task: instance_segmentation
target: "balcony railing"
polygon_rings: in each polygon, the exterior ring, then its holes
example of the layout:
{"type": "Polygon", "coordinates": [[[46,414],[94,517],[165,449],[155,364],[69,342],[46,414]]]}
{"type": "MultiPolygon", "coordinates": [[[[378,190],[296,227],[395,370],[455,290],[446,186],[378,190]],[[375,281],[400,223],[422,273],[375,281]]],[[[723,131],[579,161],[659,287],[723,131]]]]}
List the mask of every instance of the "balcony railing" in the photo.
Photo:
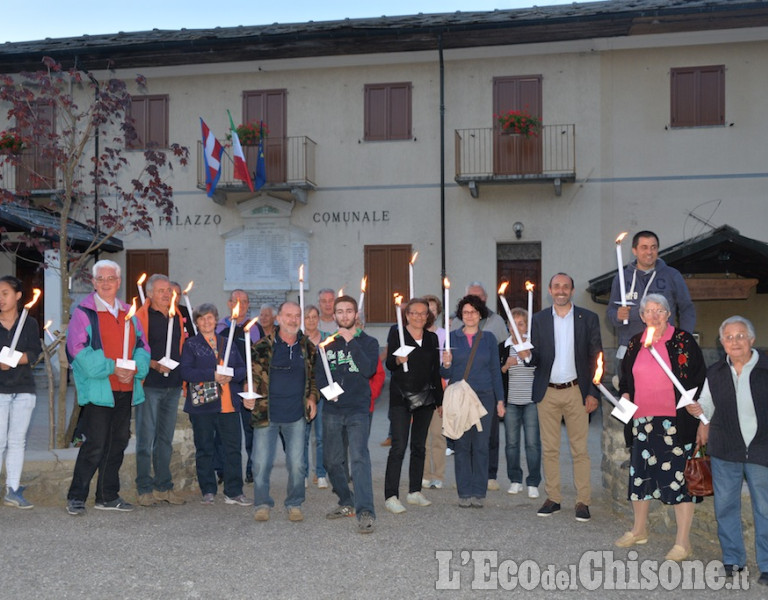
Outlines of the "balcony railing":
{"type": "Polygon", "coordinates": [[[561,181],[575,181],[575,125],[571,124],[543,125],[539,136],[528,138],[504,134],[493,128],[455,129],[456,182],[462,185],[468,185],[473,197],[478,197],[479,183],[554,182],[557,195],[561,192],[561,181]]]}
{"type": "MultiPolygon", "coordinates": [[[[317,187],[315,172],[316,143],[305,135],[281,138],[267,137],[264,147],[267,181],[262,190],[269,191],[290,191],[298,200],[306,202],[306,191],[317,187]]],[[[227,148],[223,157],[221,175],[216,189],[220,194],[248,192],[247,184],[234,177],[234,164],[231,158],[231,149],[227,148]]],[[[202,142],[197,143],[197,187],[205,190],[205,164],[203,158],[202,142]]],[[[243,147],[252,179],[256,170],[257,146],[243,147]]]]}

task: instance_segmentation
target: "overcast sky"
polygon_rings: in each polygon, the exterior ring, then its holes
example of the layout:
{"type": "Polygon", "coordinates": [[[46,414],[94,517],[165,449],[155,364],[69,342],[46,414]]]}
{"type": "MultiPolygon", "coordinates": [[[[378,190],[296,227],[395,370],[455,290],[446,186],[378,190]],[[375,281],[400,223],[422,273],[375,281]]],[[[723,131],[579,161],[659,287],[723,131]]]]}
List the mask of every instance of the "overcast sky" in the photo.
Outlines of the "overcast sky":
{"type": "Polygon", "coordinates": [[[281,0],[226,0],[220,3],[207,0],[129,0],[125,2],[110,2],[103,0],[79,0],[72,2],[61,0],[36,0],[29,10],[7,7],[0,19],[0,42],[26,41],[74,36],[159,29],[201,28],[314,21],[430,13],[446,13],[459,11],[476,11],[562,4],[571,4],[566,0],[390,0],[386,2],[372,3],[348,0],[281,0]]]}

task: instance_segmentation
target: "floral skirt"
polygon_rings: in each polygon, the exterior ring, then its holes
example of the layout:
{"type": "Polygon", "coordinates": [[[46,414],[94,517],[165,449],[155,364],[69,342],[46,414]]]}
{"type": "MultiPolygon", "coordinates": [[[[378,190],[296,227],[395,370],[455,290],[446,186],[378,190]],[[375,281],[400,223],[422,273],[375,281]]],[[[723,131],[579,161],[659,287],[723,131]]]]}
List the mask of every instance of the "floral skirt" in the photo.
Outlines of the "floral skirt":
{"type": "Polygon", "coordinates": [[[666,504],[678,504],[684,502],[697,502],[702,499],[688,494],[684,476],[685,462],[693,450],[693,444],[680,445],[677,440],[676,417],[642,417],[633,420],[632,427],[633,442],[631,450],[628,500],[635,501],[657,499],[666,504]]]}

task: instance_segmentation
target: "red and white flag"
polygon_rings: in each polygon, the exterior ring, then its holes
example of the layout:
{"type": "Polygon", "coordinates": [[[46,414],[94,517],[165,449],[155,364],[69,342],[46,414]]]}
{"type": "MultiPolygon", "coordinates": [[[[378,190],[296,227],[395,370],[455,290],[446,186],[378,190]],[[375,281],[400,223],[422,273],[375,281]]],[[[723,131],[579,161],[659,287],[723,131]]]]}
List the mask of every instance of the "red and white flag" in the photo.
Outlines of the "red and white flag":
{"type": "Polygon", "coordinates": [[[200,119],[202,131],[203,154],[205,165],[206,187],[206,192],[210,198],[213,194],[221,174],[221,158],[223,151],[223,147],[209,129],[201,117],[200,119]]]}
{"type": "Polygon", "coordinates": [[[231,133],[234,167],[234,177],[247,183],[248,186],[251,192],[254,192],[254,188],[239,139],[231,114],[228,109],[228,113],[231,126],[231,133]]]}

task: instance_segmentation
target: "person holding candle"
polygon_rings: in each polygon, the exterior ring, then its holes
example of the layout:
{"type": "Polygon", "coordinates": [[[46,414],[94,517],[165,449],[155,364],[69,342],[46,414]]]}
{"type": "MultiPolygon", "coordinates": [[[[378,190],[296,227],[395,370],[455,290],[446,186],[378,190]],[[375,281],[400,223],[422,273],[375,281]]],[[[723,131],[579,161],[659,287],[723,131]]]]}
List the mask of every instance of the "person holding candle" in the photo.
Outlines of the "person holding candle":
{"type": "Polygon", "coordinates": [[[95,291],[85,297],[73,312],[67,331],[67,353],[71,363],[78,401],[82,411],[81,426],[85,439],[79,450],[67,499],[67,512],[75,517],[85,514],[85,504],[93,475],[98,471],[95,508],[100,510],[131,511],[134,507],[120,497],[119,471],[130,436],[131,406],[144,402],[144,392],[141,383],[148,373],[150,360],[149,346],[140,324],[135,317],[127,318],[128,308],[116,297],[121,284],[121,270],[118,264],[109,260],[100,260],[92,266],[92,280],[95,291]],[[124,359],[134,360],[135,371],[117,364],[124,359]]]}
{"type": "Polygon", "coordinates": [[[711,459],[715,513],[726,576],[732,576],[746,567],[746,553],[743,536],[741,515],[742,483],[746,480],[750,494],[754,526],[756,560],[760,575],[757,583],[768,586],[768,357],[754,349],[755,329],[749,320],[740,316],[733,316],[724,320],[719,329],[720,340],[727,356],[709,367],[705,384],[698,402],[685,407],[694,417],[703,414],[711,420],[710,425],[698,424],[697,443],[706,446],[711,459]]]}
{"type": "Polygon", "coordinates": [[[315,418],[318,393],[315,382],[316,347],[300,329],[301,309],[298,303],[287,301],[280,305],[277,318],[278,322],[275,332],[262,338],[252,349],[254,391],[263,397],[252,400],[245,399],[244,406],[251,410],[254,434],[253,451],[255,521],[268,521],[274,501],[270,494],[270,477],[274,462],[278,435],[283,438],[288,478],[285,505],[289,521],[303,521],[302,505],[305,499],[305,478],[307,473],[304,461],[305,435],[308,422],[315,418]]]}
{"type": "Polygon", "coordinates": [[[503,387],[498,361],[497,340],[491,331],[482,331],[480,321],[488,316],[488,310],[481,298],[475,295],[467,295],[458,302],[456,315],[463,321],[463,327],[450,333],[450,350],[443,350],[441,375],[452,383],[465,379],[478,396],[487,414],[481,418],[481,431],[475,424],[454,442],[455,475],[460,507],[483,508],[488,483],[490,427],[492,419],[503,417],[505,411],[503,387]],[[465,376],[468,363],[470,367],[465,376]]]}
{"type": "Polygon", "coordinates": [[[220,438],[223,451],[223,470],[225,503],[246,506],[252,505],[243,493],[240,416],[241,402],[238,392],[246,375],[245,365],[239,347],[232,345],[226,366],[233,368],[233,376],[217,373],[217,365],[223,365],[227,339],[215,333],[218,316],[217,308],[213,304],[205,303],[198,306],[192,313],[199,333],[184,343],[179,367],[182,379],[188,383],[184,411],[188,413],[193,430],[197,476],[202,495],[202,504],[212,505],[217,491],[217,484],[213,461],[214,457],[214,434],[220,438]]]}
{"type": "MultiPolygon", "coordinates": [[[[521,428],[523,432],[528,473],[526,480],[528,498],[539,498],[538,487],[541,481],[541,444],[537,409],[532,400],[532,391],[535,369],[525,364],[514,349],[515,342],[513,334],[499,345],[499,354],[502,374],[505,386],[506,410],[504,418],[506,439],[505,450],[508,477],[510,481],[509,494],[518,494],[523,488],[523,472],[520,464],[521,428]]],[[[511,313],[520,334],[525,336],[528,331],[528,312],[521,308],[512,308],[511,313]]],[[[510,335],[513,329],[510,324],[510,335]]]]}
{"type": "Polygon", "coordinates": [[[701,351],[691,334],[670,325],[668,321],[670,306],[665,297],[659,294],[648,294],[640,302],[639,313],[649,329],[633,337],[628,343],[626,356],[622,362],[622,373],[619,390],[621,395],[636,404],[638,408],[633,418],[625,428],[625,439],[631,448],[628,498],[632,503],[634,519],[633,528],[615,541],[618,548],[647,543],[648,537],[646,526],[651,500],[656,498],[665,504],[674,506],[677,529],[675,543],[666,556],[667,560],[681,561],[691,556],[690,530],[694,511],[694,505],[699,499],[688,494],[683,474],[687,458],[692,454],[699,422],[684,408],[675,408],[681,395],[645,344],[652,344],[664,362],[685,389],[701,388],[705,380],[706,368],[701,351]],[[646,340],[652,327],[652,339],[646,340]]]}
{"type": "Polygon", "coordinates": [[[677,317],[680,329],[690,332],[694,332],[696,321],[696,311],[687,286],[680,272],[667,264],[659,257],[659,240],[657,235],[650,231],[640,231],[633,236],[632,249],[635,260],[623,268],[626,288],[623,292],[629,306],[621,306],[622,292],[618,273],[614,278],[606,314],[608,319],[617,331],[619,348],[617,355],[619,359],[623,358],[629,339],[646,329],[639,311],[639,303],[649,293],[661,294],[666,298],[670,308],[668,319],[670,324],[674,324],[677,317]],[[623,324],[626,319],[629,324],[623,324]]]}
{"type": "Polygon", "coordinates": [[[29,316],[20,324],[19,304],[22,297],[22,282],[14,276],[2,276],[0,280],[0,347],[10,346],[17,327],[21,329],[15,349],[23,354],[15,368],[0,362],[0,471],[5,463],[6,483],[6,491],[3,504],[23,509],[30,509],[34,507],[23,495],[24,487],[20,485],[20,481],[24,459],[27,433],[36,401],[34,378],[30,365],[42,352],[38,326],[35,319],[29,316]]]}
{"type": "MultiPolygon", "coordinates": [[[[308,422],[306,427],[304,456],[305,470],[309,474],[309,458],[311,434],[314,430],[315,438],[315,472],[313,480],[320,489],[328,489],[327,474],[323,462],[322,410],[323,403],[318,400],[316,416],[312,421],[308,422]]],[[[317,347],[328,335],[319,329],[319,320],[320,316],[319,309],[314,305],[307,305],[305,309],[305,336],[317,347]]]]}
{"type": "Polygon", "coordinates": [[[135,412],[136,456],[138,505],[150,506],[158,502],[166,502],[173,505],[185,504],[184,498],[174,490],[170,464],[173,449],[172,446],[182,388],[181,374],[178,368],[172,370],[160,362],[165,356],[170,341],[170,359],[179,362],[184,338],[182,317],[177,306],[169,328],[169,324],[173,287],[167,275],[155,273],[148,278],[146,284],[147,302],[138,309],[136,315],[147,337],[150,351],[150,369],[143,383],[145,398],[144,402],[136,406],[135,412]]]}
{"type": "Polygon", "coordinates": [[[352,297],[344,295],[334,300],[334,313],[339,331],[323,348],[327,358],[329,379],[325,368],[316,370],[317,386],[320,390],[335,382],[344,392],[332,400],[324,399],[323,420],[324,462],[334,492],[339,498],[337,507],[326,515],[329,520],[357,515],[359,533],[366,534],[373,532],[375,519],[370,456],[368,448],[370,421],[371,388],[369,381],[377,371],[379,347],[376,340],[355,326],[358,314],[357,301],[352,297]],[[354,480],[354,494],[350,488],[345,469],[347,459],[343,439],[346,434],[348,440],[351,474],[354,480]]]}
{"type": "MultiPolygon", "coordinates": [[[[445,474],[445,463],[447,442],[442,432],[442,418],[441,411],[435,410],[432,415],[425,446],[426,450],[422,486],[437,489],[442,488],[445,474]]],[[[436,323],[443,310],[443,304],[437,296],[425,294],[424,299],[428,301],[430,311],[433,317],[433,323],[426,329],[438,335],[441,361],[447,333],[446,329],[442,327],[438,328],[436,323]]],[[[441,377],[441,384],[444,382],[441,377]]]]}
{"type": "Polygon", "coordinates": [[[437,335],[428,330],[434,320],[427,300],[415,297],[406,304],[404,312],[406,324],[403,330],[405,344],[414,348],[408,356],[397,356],[393,353],[400,347],[400,338],[396,325],[391,328],[388,336],[386,365],[391,373],[389,415],[392,431],[392,441],[387,462],[385,478],[385,505],[388,511],[398,515],[406,510],[399,498],[399,483],[402,465],[410,433],[411,440],[410,449],[409,485],[406,499],[408,504],[428,507],[431,503],[421,492],[424,469],[426,436],[435,410],[441,411],[442,397],[442,384],[439,371],[440,365],[440,347],[437,335]],[[418,398],[419,406],[412,410],[410,397],[418,398]],[[407,372],[402,368],[406,364],[410,365],[407,372]]]}

